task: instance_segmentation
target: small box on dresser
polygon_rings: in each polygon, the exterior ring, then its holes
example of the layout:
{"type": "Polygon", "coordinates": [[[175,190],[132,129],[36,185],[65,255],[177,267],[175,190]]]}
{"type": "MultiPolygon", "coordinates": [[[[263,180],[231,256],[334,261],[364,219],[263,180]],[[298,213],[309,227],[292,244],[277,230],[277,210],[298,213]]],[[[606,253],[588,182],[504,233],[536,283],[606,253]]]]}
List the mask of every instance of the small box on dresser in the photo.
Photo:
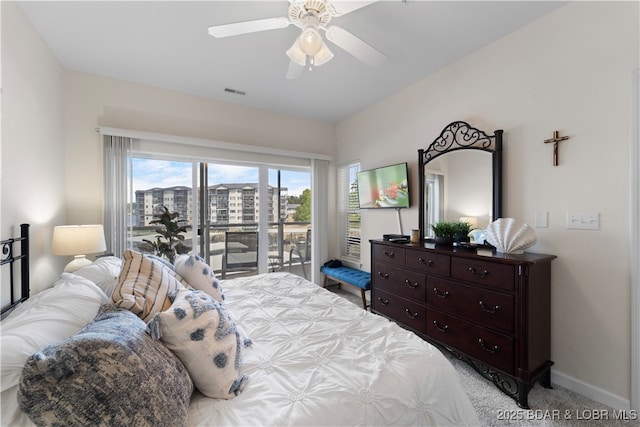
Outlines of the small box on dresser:
{"type": "Polygon", "coordinates": [[[371,240],[372,270],[371,311],[385,316],[413,331],[423,338],[446,349],[467,362],[512,398],[523,408],[528,408],[527,395],[537,380],[545,387],[550,387],[549,369],[553,363],[550,359],[550,291],[551,261],[557,257],[553,255],[527,253],[519,255],[495,253],[479,255],[475,251],[459,250],[449,247],[426,248],[422,243],[399,244],[381,240],[371,240]]]}

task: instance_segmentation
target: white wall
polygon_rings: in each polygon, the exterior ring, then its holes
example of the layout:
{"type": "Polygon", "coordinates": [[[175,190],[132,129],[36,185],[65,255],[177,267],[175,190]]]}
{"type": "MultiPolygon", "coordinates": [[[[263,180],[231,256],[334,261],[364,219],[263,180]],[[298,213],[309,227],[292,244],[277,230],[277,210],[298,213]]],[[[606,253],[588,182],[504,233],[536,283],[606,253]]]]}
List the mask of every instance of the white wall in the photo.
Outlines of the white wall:
{"type": "MultiPolygon", "coordinates": [[[[552,358],[555,362],[552,380],[580,388],[578,380],[586,384],[585,391],[617,407],[627,407],[630,393],[630,326],[629,203],[630,90],[632,73],[639,65],[639,4],[635,2],[579,2],[569,4],[356,115],[340,123],[337,128],[337,163],[360,158],[363,169],[409,159],[414,190],[413,200],[417,200],[417,150],[428,146],[449,122],[464,120],[488,132],[504,128],[504,216],[514,217],[533,225],[535,211],[549,211],[549,228],[536,228],[538,243],[530,251],[558,255],[552,266],[552,358]],[[565,230],[565,213],[575,211],[600,212],[601,222],[599,231],[565,230]],[[560,165],[552,166],[552,147],[542,141],[551,137],[554,129],[572,137],[560,145],[560,165]]],[[[365,211],[363,215],[363,243],[392,231],[395,212],[365,211]]],[[[403,212],[403,223],[406,230],[417,227],[418,211],[414,208],[403,212]]],[[[370,267],[369,247],[364,246],[362,261],[366,269],[370,267]]]]}
{"type": "Polygon", "coordinates": [[[65,223],[64,182],[63,95],[63,69],[14,2],[4,2],[0,3],[2,10],[2,105],[1,186],[2,201],[0,209],[2,221],[0,230],[2,238],[19,235],[19,223],[31,223],[31,276],[32,292],[36,292],[51,285],[69,260],[49,255],[53,226],[65,223]]]}
{"type": "Polygon", "coordinates": [[[65,138],[67,153],[67,202],[70,220],[102,221],[102,209],[101,141],[94,129],[98,126],[103,126],[228,142],[331,155],[335,148],[335,127],[331,124],[278,114],[127,82],[76,72],[67,72],[65,80],[65,138]]]}

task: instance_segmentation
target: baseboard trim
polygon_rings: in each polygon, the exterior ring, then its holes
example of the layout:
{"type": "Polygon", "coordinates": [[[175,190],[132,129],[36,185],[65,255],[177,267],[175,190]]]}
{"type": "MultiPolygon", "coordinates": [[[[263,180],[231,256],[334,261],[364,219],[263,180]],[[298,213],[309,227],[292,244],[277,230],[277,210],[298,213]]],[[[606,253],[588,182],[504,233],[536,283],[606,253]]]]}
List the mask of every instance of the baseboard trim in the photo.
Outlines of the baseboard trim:
{"type": "Polygon", "coordinates": [[[552,368],[551,371],[551,380],[552,384],[556,384],[588,398],[617,410],[630,410],[630,400],[616,395],[607,391],[589,384],[563,373],[557,371],[552,368]]]}

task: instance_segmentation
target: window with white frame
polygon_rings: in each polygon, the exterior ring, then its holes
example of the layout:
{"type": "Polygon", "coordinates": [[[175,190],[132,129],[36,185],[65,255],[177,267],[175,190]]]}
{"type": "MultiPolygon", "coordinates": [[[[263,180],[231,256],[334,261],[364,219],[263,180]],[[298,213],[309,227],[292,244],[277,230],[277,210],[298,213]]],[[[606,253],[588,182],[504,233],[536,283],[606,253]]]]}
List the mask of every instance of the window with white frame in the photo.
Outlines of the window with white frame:
{"type": "MultiPolygon", "coordinates": [[[[260,176],[260,195],[254,194],[264,202],[270,197],[267,183],[271,173],[269,165],[277,165],[277,170],[302,172],[307,176],[305,189],[309,187],[314,211],[310,221],[315,237],[311,242],[313,256],[310,280],[319,282],[319,274],[316,274],[315,259],[325,259],[328,255],[327,237],[328,221],[328,193],[325,188],[317,188],[327,182],[330,157],[312,153],[294,152],[222,142],[112,128],[99,128],[103,138],[105,187],[104,191],[105,209],[105,231],[109,250],[120,257],[130,243],[133,223],[135,219],[132,207],[153,208],[159,196],[162,202],[164,196],[152,195],[148,198],[132,201],[133,187],[131,170],[134,157],[191,163],[192,188],[205,185],[198,182],[204,173],[197,171],[200,165],[206,165],[210,162],[217,164],[216,169],[225,170],[224,165],[243,166],[259,166],[260,176]]],[[[262,236],[259,241],[261,253],[268,254],[270,244],[269,231],[266,227],[269,221],[269,209],[260,210],[261,223],[266,225],[258,230],[262,236]]],[[[244,209],[244,200],[241,196],[226,193],[226,216],[230,205],[241,216],[244,209]],[[236,197],[230,202],[229,197],[236,197]]],[[[206,217],[192,210],[198,205],[198,198],[191,197],[185,215],[200,219],[206,217]]],[[[268,257],[260,257],[259,270],[266,272],[270,267],[268,257]]],[[[300,182],[291,182],[285,179],[281,184],[287,187],[290,192],[300,186],[300,182]]],[[[196,236],[198,226],[191,229],[194,245],[202,246],[200,238],[196,236]]],[[[149,187],[164,186],[162,179],[149,187]]],[[[256,200],[252,219],[258,214],[256,200]]],[[[213,200],[210,204],[204,201],[204,206],[214,208],[213,200]]],[[[237,179],[229,174],[228,178],[237,179]]],[[[175,194],[172,198],[175,204],[175,194]]]]}
{"type": "Polygon", "coordinates": [[[341,257],[353,260],[358,263],[360,262],[361,242],[361,215],[359,207],[357,179],[357,174],[360,170],[360,163],[356,161],[340,166],[338,180],[339,197],[338,206],[341,235],[341,257]]]}

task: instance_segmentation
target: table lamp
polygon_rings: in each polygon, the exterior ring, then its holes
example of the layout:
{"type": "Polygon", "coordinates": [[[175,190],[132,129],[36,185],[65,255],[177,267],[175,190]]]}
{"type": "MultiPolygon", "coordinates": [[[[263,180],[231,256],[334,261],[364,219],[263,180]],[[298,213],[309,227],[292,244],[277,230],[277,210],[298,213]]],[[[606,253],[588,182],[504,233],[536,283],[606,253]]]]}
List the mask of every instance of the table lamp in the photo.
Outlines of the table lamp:
{"type": "Polygon", "coordinates": [[[477,217],[460,217],[459,221],[468,223],[471,227],[473,229],[477,228],[478,224],[478,220],[477,217]]]}
{"type": "Polygon", "coordinates": [[[68,225],[66,226],[56,226],[53,231],[52,248],[52,254],[63,256],[74,255],[74,260],[67,264],[64,270],[66,272],[73,272],[83,267],[92,263],[85,255],[95,253],[104,252],[106,249],[106,245],[103,227],[102,225],[68,225]]]}

